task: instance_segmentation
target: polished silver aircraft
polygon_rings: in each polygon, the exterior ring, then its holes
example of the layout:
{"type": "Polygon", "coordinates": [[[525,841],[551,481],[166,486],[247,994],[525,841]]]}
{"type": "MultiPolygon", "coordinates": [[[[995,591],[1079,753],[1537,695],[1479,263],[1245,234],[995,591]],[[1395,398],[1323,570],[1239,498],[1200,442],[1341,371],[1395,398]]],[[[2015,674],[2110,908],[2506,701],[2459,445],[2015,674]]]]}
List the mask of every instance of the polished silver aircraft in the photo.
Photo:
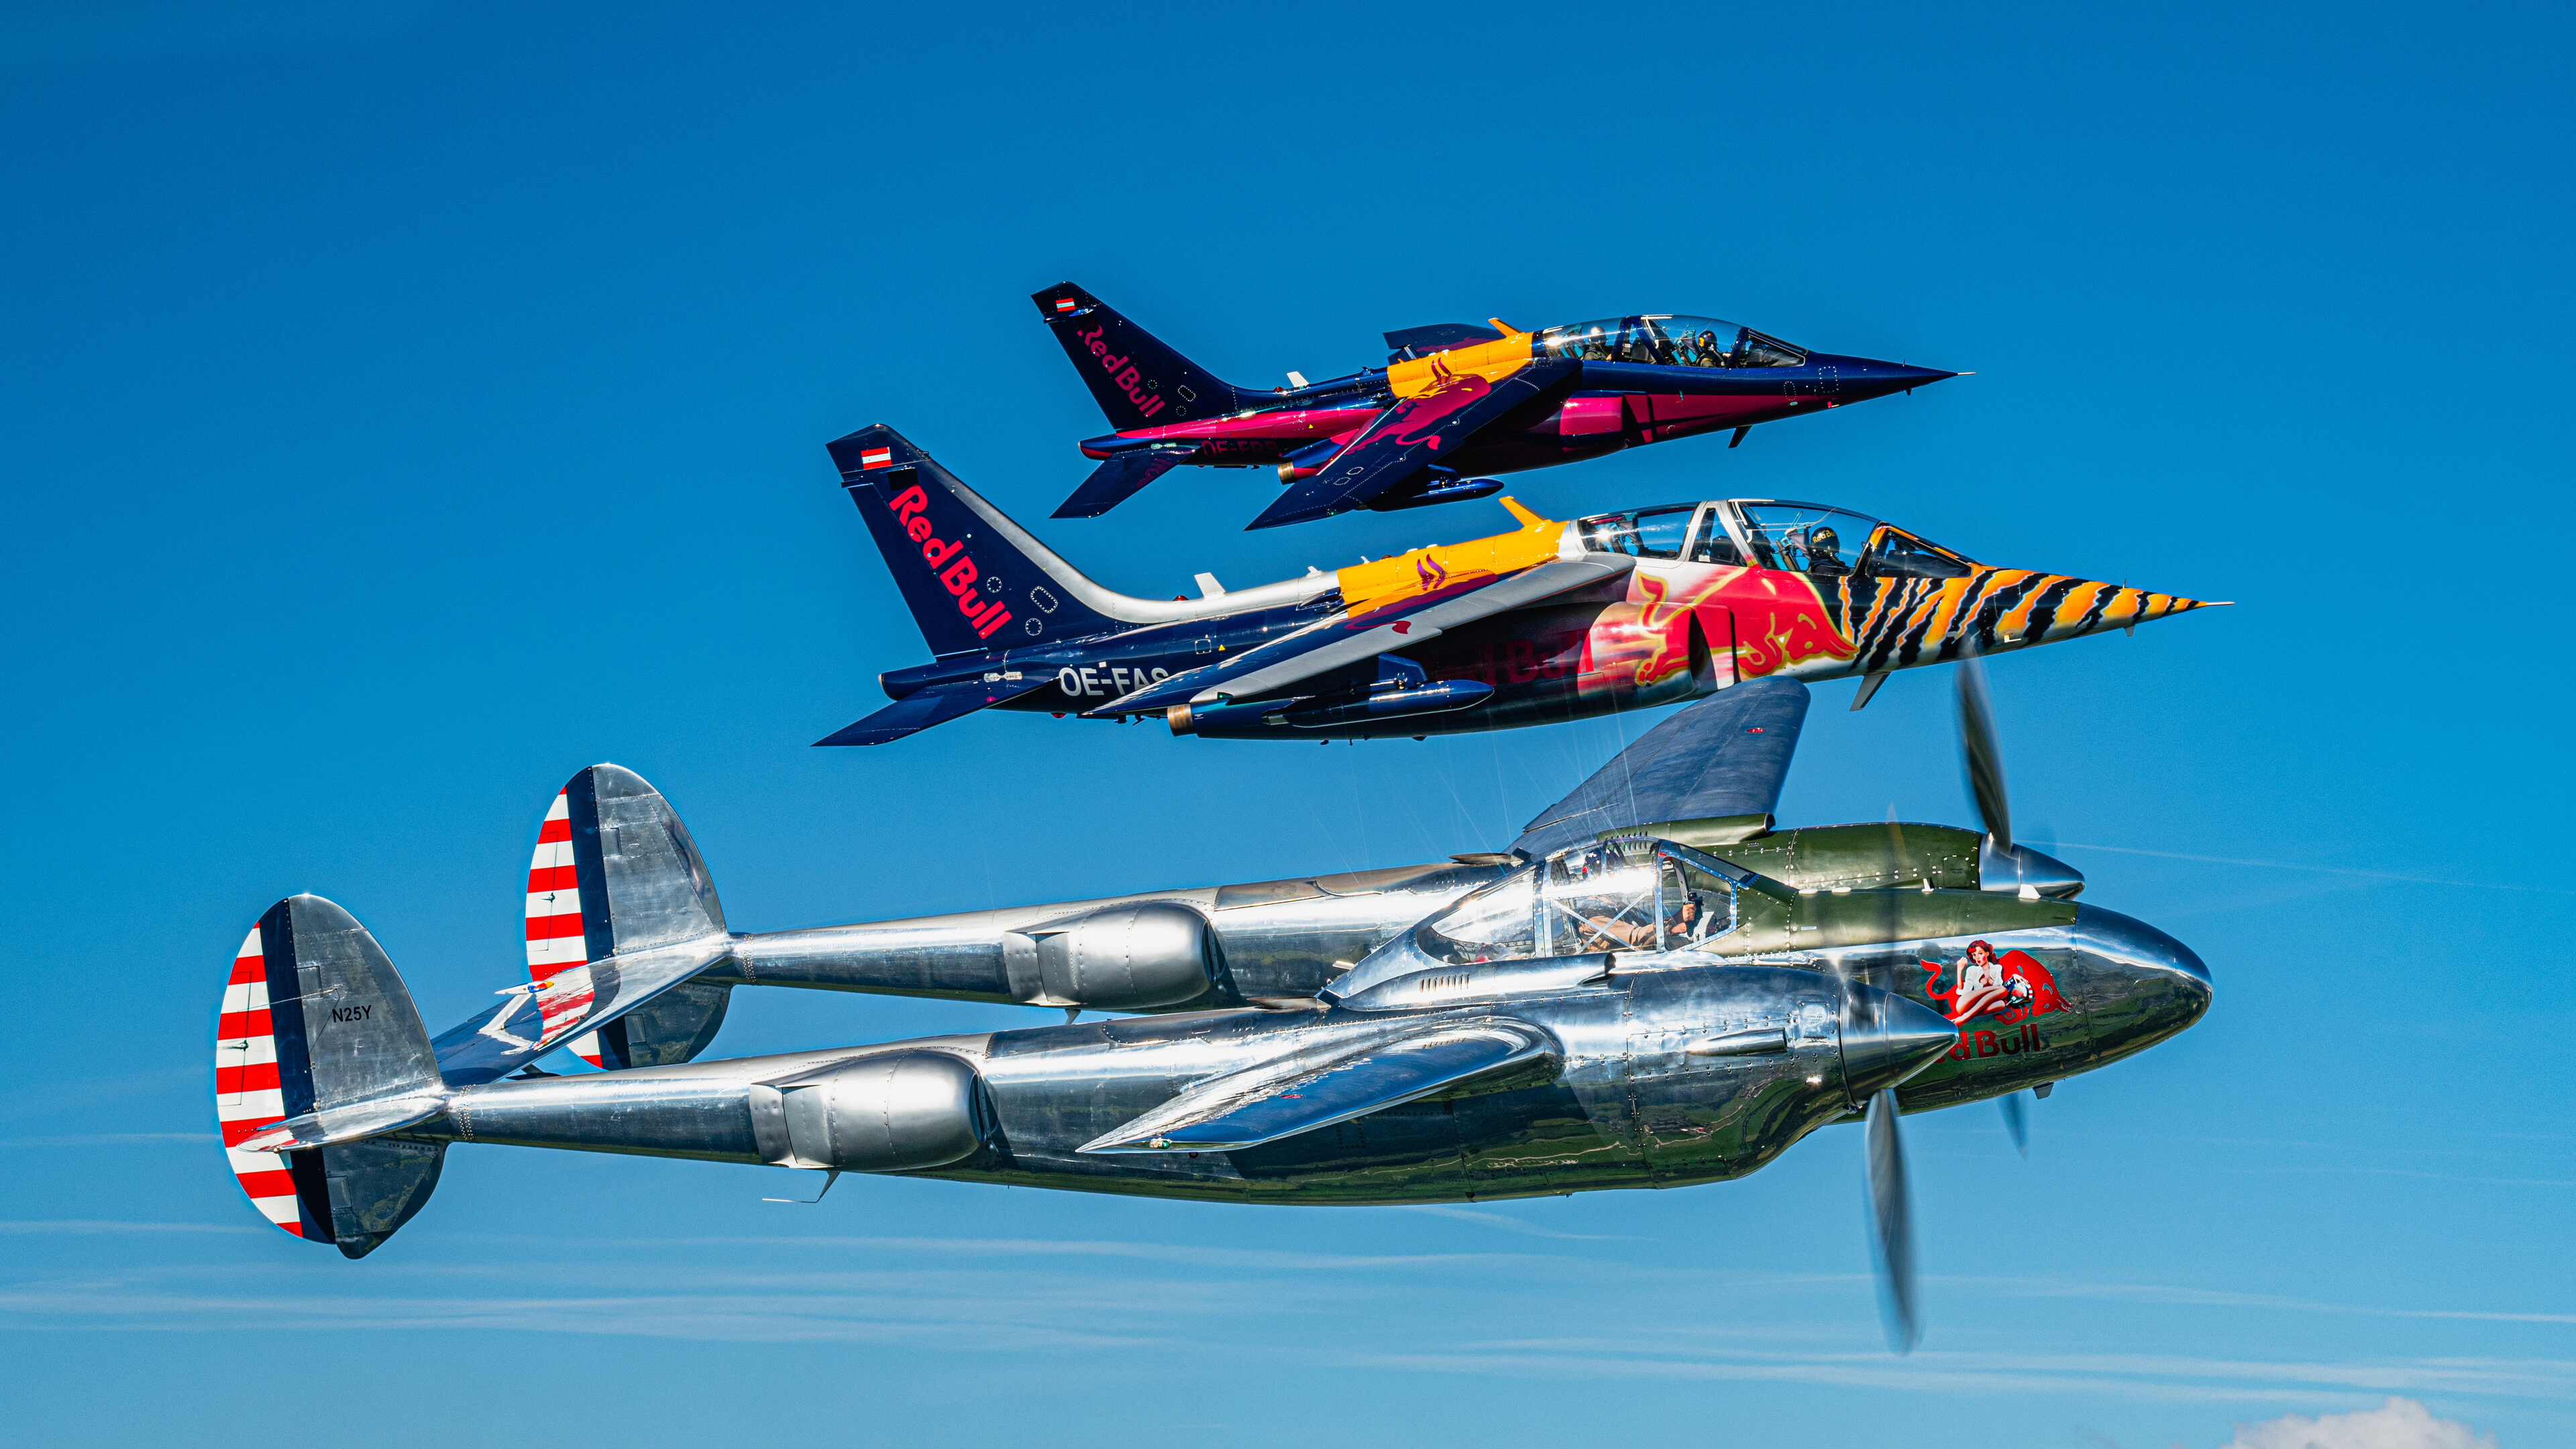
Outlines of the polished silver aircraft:
{"type": "Polygon", "coordinates": [[[232,1167],[256,1207],[278,1227],[361,1258],[422,1208],[453,1143],[489,1143],[695,1158],[821,1171],[855,1171],[1236,1202],[1381,1205],[1719,1182],[1755,1171],[1821,1125],[1863,1119],[1880,1265],[1894,1342],[1910,1347],[1916,1322],[1898,1114],[2000,1097],[2018,1142],[2021,1094],[2140,1051],[2194,1023],[2211,1000],[2207,972],[2189,949],[2143,922],[2074,901],[2082,877],[2012,839],[1974,660],[1961,670],[1963,727],[1984,830],[1905,823],[1778,830],[1770,819],[1809,700],[1794,680],[1751,681],[1672,715],[1533,823],[1508,849],[1411,867],[772,934],[730,931],[692,839],[663,798],[632,772],[602,764],[576,774],[542,824],[527,895],[530,982],[433,1040],[384,952],[346,911],[310,894],[278,902],[236,953],[216,1040],[218,1117],[232,1167]],[[793,986],[1061,1007],[1062,1025],[699,1062],[739,986],[793,986]],[[565,1046],[609,1071],[551,1077],[532,1063],[565,1046]],[[1083,1009],[1139,1014],[1076,1023],[1083,1009]]]}

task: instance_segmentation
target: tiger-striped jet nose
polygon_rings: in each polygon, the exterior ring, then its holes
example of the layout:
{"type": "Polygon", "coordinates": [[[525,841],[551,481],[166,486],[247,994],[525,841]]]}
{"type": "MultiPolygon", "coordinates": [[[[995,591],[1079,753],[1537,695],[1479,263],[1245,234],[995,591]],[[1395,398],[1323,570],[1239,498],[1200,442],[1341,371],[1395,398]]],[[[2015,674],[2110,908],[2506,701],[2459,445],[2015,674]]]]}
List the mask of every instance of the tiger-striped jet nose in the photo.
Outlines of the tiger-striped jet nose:
{"type": "Polygon", "coordinates": [[[1973,647],[1977,652],[2038,644],[2114,629],[2130,630],[2140,624],[2202,609],[2225,606],[2225,601],[2203,601],[2095,580],[2001,568],[1980,571],[1950,584],[1952,619],[1939,657],[1954,660],[1973,647]]]}

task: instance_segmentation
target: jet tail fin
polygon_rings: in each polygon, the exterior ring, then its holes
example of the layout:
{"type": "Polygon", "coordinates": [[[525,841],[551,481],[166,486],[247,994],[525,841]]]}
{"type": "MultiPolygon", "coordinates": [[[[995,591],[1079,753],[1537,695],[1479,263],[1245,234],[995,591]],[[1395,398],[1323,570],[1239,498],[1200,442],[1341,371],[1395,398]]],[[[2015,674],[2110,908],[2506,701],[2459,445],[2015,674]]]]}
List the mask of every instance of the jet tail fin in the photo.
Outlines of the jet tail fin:
{"type": "Polygon", "coordinates": [[[828,444],[849,493],[934,655],[1010,648],[1113,629],[1115,622],[1083,601],[1087,597],[1108,601],[1118,598],[1095,585],[893,429],[875,424],[828,444]]]}
{"type": "Polygon", "coordinates": [[[1159,427],[1182,421],[1222,416],[1249,405],[1259,395],[1221,381],[1070,281],[1033,293],[1031,297],[1115,430],[1159,427]]]}
{"type": "Polygon", "coordinates": [[[264,913],[236,953],[216,1023],[216,1116],[229,1165],[255,1209],[275,1227],[310,1241],[332,1244],[353,1260],[373,1250],[425,1204],[443,1166],[443,1144],[380,1139],[347,1140],[361,1134],[395,1131],[440,1111],[445,1093],[428,1033],[403,983],[375,939],[341,907],[315,895],[284,899],[264,913]]]}

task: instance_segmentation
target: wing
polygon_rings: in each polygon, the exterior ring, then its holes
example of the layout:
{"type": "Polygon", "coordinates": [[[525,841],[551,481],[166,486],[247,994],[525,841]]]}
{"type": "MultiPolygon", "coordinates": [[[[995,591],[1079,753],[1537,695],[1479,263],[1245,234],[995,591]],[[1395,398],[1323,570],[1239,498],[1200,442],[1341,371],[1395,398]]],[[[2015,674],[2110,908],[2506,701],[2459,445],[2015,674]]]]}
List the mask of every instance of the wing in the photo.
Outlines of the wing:
{"type": "Polygon", "coordinates": [[[1634,567],[1634,559],[1624,555],[1587,554],[1575,559],[1558,559],[1512,575],[1427,594],[1357,616],[1338,615],[1215,664],[1175,675],[1088,712],[1094,716],[1142,713],[1183,703],[1208,704],[1224,699],[1247,700],[1270,697],[1317,676],[1437,637],[1441,632],[1622,576],[1634,567]]]}
{"type": "Polygon", "coordinates": [[[1222,1151],[1253,1147],[1410,1101],[1490,1073],[1508,1073],[1554,1061],[1562,1055],[1553,1038],[1539,1028],[1513,1020],[1466,1024],[1429,1025],[1319,1058],[1301,1057],[1201,1082],[1161,1106],[1078,1149],[1082,1153],[1222,1151]]]}
{"type": "Polygon", "coordinates": [[[1457,374],[1430,391],[1398,402],[1333,458],[1318,475],[1292,485],[1247,528],[1260,529],[1319,519],[1358,508],[1416,481],[1443,457],[1452,456],[1473,433],[1505,414],[1555,388],[1572,385],[1581,364],[1549,359],[1535,360],[1497,382],[1475,374],[1457,374]]]}
{"type": "Polygon", "coordinates": [[[1123,454],[1104,461],[1051,516],[1055,518],[1086,518],[1100,516],[1198,451],[1200,445],[1194,441],[1186,446],[1170,448],[1156,447],[1123,454]]]}
{"type": "Polygon", "coordinates": [[[1527,827],[1512,849],[1540,857],[1604,831],[1637,825],[1721,816],[1767,814],[1775,807],[1810,699],[1806,687],[1794,680],[1772,677],[1735,685],[1664,720],[1527,827]]]}
{"type": "Polygon", "coordinates": [[[1027,677],[1017,680],[985,678],[927,687],[814,743],[818,746],[872,745],[890,742],[1054,682],[1055,675],[1033,670],[1027,677]]]}

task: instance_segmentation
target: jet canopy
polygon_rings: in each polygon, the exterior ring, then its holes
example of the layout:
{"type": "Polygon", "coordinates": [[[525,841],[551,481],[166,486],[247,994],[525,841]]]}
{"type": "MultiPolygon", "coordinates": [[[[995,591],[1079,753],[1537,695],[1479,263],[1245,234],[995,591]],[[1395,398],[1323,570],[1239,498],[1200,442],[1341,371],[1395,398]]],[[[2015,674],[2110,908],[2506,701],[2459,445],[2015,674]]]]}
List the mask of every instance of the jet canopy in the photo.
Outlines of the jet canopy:
{"type": "Polygon", "coordinates": [[[1635,557],[1802,572],[1820,579],[1849,575],[1951,578],[1966,576],[1975,565],[1965,557],[1880,520],[1824,505],[1776,500],[1723,500],[1692,504],[1662,505],[1580,519],[1576,526],[1587,550],[1635,557]]]}
{"type": "Polygon", "coordinates": [[[1463,964],[1589,954],[1603,951],[1658,952],[1701,948],[1737,930],[1741,923],[1737,895],[1751,873],[1692,848],[1661,840],[1635,838],[1601,841],[1575,847],[1529,865],[1474,892],[1414,931],[1415,949],[1432,960],[1463,964]]]}
{"type": "Polygon", "coordinates": [[[1805,351],[1738,324],[1713,318],[1651,314],[1550,327],[1537,335],[1541,355],[1560,359],[1703,368],[1760,368],[1801,366],[1808,360],[1805,351]]]}

